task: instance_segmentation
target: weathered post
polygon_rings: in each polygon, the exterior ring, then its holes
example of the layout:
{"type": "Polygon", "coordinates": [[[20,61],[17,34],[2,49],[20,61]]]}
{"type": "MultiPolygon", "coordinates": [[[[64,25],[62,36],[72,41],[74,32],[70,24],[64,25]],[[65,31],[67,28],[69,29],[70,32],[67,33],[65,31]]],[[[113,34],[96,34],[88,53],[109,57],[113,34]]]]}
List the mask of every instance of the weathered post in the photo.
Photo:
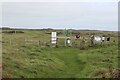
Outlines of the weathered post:
{"type": "Polygon", "coordinates": [[[93,48],[94,42],[94,35],[92,35],[91,38],[91,45],[93,48]]]}
{"type": "Polygon", "coordinates": [[[101,46],[103,46],[104,38],[105,37],[101,36],[101,46]]]}
{"type": "Polygon", "coordinates": [[[65,28],[64,32],[65,38],[64,42],[64,46],[66,46],[66,41],[67,41],[66,37],[67,33],[65,28]]]}
{"type": "Polygon", "coordinates": [[[70,35],[70,46],[72,46],[72,31],[71,29],[69,33],[70,35]]]}
{"type": "Polygon", "coordinates": [[[38,44],[38,46],[41,46],[41,43],[39,39],[38,44]]]}
{"type": "Polygon", "coordinates": [[[56,42],[55,47],[58,47],[58,38],[56,36],[56,42]]]}

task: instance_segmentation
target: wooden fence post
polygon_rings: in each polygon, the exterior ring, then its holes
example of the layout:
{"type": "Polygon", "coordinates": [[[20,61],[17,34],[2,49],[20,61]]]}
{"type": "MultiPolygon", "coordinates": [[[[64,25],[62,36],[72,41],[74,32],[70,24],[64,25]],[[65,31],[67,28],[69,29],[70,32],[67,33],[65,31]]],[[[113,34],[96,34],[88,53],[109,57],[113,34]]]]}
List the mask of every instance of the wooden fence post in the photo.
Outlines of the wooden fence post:
{"type": "Polygon", "coordinates": [[[39,39],[38,44],[38,46],[41,46],[41,41],[39,39]]]}

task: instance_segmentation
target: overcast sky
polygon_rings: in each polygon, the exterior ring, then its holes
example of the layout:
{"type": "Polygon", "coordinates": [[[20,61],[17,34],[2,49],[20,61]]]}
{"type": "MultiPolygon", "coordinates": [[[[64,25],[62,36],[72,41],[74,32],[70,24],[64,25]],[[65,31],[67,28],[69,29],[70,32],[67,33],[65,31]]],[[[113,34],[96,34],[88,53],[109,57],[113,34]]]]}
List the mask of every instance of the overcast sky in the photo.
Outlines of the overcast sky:
{"type": "Polygon", "coordinates": [[[82,29],[101,30],[111,30],[115,31],[118,30],[118,3],[114,2],[17,2],[19,3],[13,2],[15,3],[3,3],[2,6],[2,26],[7,26],[21,28],[54,28],[65,29],[63,28],[72,29],[82,29]]]}

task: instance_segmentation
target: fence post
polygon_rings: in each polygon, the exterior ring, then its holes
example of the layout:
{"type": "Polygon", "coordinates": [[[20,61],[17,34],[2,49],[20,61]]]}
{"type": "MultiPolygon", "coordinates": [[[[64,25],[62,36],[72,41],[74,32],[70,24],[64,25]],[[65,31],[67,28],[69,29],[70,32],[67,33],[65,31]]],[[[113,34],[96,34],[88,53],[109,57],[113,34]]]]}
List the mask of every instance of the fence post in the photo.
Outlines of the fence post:
{"type": "Polygon", "coordinates": [[[52,40],[50,40],[50,46],[52,49],[52,40]]]}
{"type": "Polygon", "coordinates": [[[38,46],[41,46],[41,43],[39,39],[38,44],[38,46]]]}

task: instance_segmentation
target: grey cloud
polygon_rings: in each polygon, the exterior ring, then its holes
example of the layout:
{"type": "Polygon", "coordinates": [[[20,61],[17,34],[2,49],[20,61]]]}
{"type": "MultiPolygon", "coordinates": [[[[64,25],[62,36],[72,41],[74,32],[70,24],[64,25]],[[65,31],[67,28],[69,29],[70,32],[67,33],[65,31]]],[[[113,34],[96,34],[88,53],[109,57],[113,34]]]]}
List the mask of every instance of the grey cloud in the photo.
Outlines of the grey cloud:
{"type": "Polygon", "coordinates": [[[117,14],[118,12],[117,5],[116,3],[108,2],[98,3],[92,2],[94,3],[86,2],[77,2],[79,3],[73,2],[61,2],[57,3],[53,2],[45,2],[31,3],[27,3],[23,2],[25,3],[4,3],[3,6],[3,24],[6,26],[24,27],[27,28],[27,27],[34,28],[43,28],[47,27],[58,28],[75,28],[79,29],[83,28],[92,29],[100,29],[109,30],[114,27],[114,30],[117,30],[117,22],[118,18],[117,14]],[[92,27],[93,26],[95,27],[92,27]]]}

